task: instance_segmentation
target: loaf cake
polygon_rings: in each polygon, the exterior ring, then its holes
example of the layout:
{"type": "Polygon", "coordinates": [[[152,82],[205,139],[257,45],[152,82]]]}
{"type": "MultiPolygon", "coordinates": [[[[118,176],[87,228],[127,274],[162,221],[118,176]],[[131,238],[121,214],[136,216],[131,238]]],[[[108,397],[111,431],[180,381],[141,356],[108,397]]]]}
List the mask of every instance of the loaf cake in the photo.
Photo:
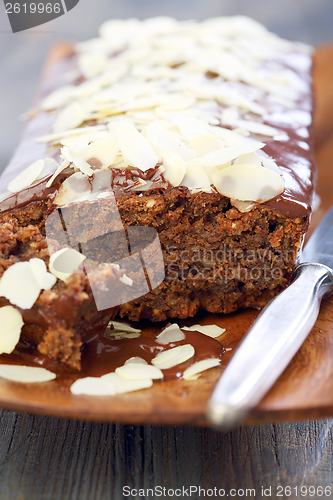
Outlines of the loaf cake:
{"type": "Polygon", "coordinates": [[[145,318],[153,321],[192,317],[201,309],[216,313],[229,313],[245,307],[260,308],[290,283],[304,235],[309,225],[315,173],[312,138],[313,105],[311,71],[311,48],[301,43],[281,39],[251,19],[243,17],[217,18],[201,22],[180,22],[164,17],[145,20],[111,20],[101,25],[99,37],[76,45],[71,53],[53,67],[53,71],[42,85],[41,96],[29,119],[21,144],[1,179],[5,192],[0,203],[0,305],[10,307],[6,310],[22,339],[36,344],[40,352],[75,368],[80,369],[80,347],[92,331],[105,329],[109,319],[119,312],[120,316],[135,321],[145,318]],[[25,272],[40,272],[41,285],[34,301],[15,300],[17,293],[7,284],[10,268],[16,268],[12,275],[20,288],[27,286],[17,266],[23,263],[25,272]],[[63,254],[74,258],[75,266],[56,270],[53,262],[63,254]]]}

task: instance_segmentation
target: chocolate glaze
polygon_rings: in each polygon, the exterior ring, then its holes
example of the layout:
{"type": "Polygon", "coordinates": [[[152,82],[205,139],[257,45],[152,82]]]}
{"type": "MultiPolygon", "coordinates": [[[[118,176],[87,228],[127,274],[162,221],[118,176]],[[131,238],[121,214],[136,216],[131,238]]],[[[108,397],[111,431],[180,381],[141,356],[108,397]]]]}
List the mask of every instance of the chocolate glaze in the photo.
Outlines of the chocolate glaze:
{"type": "MultiPolygon", "coordinates": [[[[313,133],[311,125],[304,125],[288,124],[288,120],[284,123],[264,122],[270,125],[275,126],[288,134],[290,140],[280,141],[265,139],[266,144],[264,151],[276,160],[282,171],[285,185],[285,191],[277,197],[263,204],[276,212],[294,217],[309,217],[311,212],[315,166],[313,158],[313,133]],[[301,129],[307,129],[308,137],[302,137],[297,133],[301,129]]],[[[46,153],[44,144],[35,143],[36,138],[50,132],[52,128],[52,122],[49,114],[42,113],[30,119],[15,155],[1,178],[4,188],[12,178],[34,161],[45,156],[55,156],[55,154],[46,153]]],[[[125,193],[131,193],[131,188],[136,186],[138,177],[149,181],[157,169],[149,169],[146,173],[134,168],[126,170],[112,169],[113,173],[111,185],[117,197],[121,196],[125,193]]],[[[67,83],[64,79],[67,71],[76,67],[75,57],[71,56],[54,65],[50,77],[44,81],[40,93],[40,100],[53,90],[67,83]]],[[[57,188],[50,192],[46,191],[41,181],[23,190],[19,198],[27,201],[17,202],[16,195],[0,202],[0,213],[16,208],[37,199],[42,200],[54,192],[57,188]]],[[[313,113],[313,100],[310,92],[302,97],[297,104],[297,110],[313,113]]],[[[294,56],[290,68],[311,85],[309,69],[298,69],[294,63],[294,56]]],[[[160,174],[153,182],[152,189],[173,189],[160,174]]],[[[281,109],[281,115],[287,115],[288,111],[281,109]]],[[[288,66],[288,55],[284,65],[288,66]]]]}
{"type": "Polygon", "coordinates": [[[51,186],[47,188],[46,185],[49,180],[52,176],[52,173],[50,175],[39,181],[33,185],[19,192],[14,194],[3,200],[0,204],[0,211],[4,212],[15,209],[24,207],[25,206],[32,202],[39,201],[43,201],[47,199],[52,199],[60,187],[61,183],[58,181],[51,186]]]}
{"type": "MultiPolygon", "coordinates": [[[[178,342],[174,342],[164,346],[157,343],[154,338],[143,336],[138,338],[132,339],[111,340],[97,333],[93,336],[83,345],[82,352],[82,369],[79,376],[88,376],[97,377],[115,371],[116,368],[121,366],[130,358],[136,356],[143,358],[150,364],[152,359],[160,352],[185,344],[191,344],[195,350],[195,355],[187,361],[172,368],[163,371],[164,376],[164,380],[181,379],[183,373],[188,367],[201,360],[211,358],[217,358],[222,359],[224,352],[223,346],[216,340],[200,333],[195,331],[185,331],[185,339],[178,342]]],[[[41,366],[58,374],[63,373],[63,365],[39,353],[37,348],[25,342],[20,341],[13,353],[9,355],[2,355],[1,357],[4,361],[13,364],[26,364],[32,366],[41,366]]]]}

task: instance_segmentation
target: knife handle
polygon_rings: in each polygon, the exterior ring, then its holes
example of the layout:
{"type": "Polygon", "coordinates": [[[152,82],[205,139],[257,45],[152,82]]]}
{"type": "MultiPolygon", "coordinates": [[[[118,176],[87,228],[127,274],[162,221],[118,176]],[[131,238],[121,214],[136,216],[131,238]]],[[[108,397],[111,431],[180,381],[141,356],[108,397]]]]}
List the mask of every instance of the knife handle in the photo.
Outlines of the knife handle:
{"type": "Polygon", "coordinates": [[[311,330],[317,318],[322,297],[333,291],[333,275],[329,268],[320,264],[301,264],[296,268],[294,281],[264,308],[242,341],[221,377],[212,395],[208,405],[208,418],[213,425],[221,429],[228,429],[238,423],[252,409],[256,406],[284,370],[298,350],[311,330]]]}

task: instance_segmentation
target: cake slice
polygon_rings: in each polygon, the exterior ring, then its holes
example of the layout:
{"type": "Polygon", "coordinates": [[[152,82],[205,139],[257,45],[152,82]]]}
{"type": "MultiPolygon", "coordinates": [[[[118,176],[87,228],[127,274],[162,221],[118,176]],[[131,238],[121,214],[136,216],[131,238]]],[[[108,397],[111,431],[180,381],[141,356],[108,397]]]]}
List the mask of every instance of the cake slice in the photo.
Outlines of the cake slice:
{"type": "Polygon", "coordinates": [[[1,233],[0,304],[18,308],[23,319],[21,338],[35,344],[41,353],[80,369],[80,346],[93,331],[102,331],[119,306],[119,315],[136,321],[145,318],[155,321],[190,317],[202,309],[216,313],[228,313],[244,307],[260,308],[290,283],[304,235],[309,225],[315,173],[312,138],[313,105],[311,71],[311,47],[279,38],[247,17],[210,19],[202,23],[177,21],[167,18],[107,22],[102,25],[99,38],[77,44],[74,52],[56,64],[44,87],[34,116],[30,118],[20,146],[2,179],[8,189],[0,203],[1,233]],[[45,263],[44,278],[48,273],[57,279],[48,290],[42,290],[31,307],[25,308],[14,303],[4,284],[5,272],[17,263],[31,263],[35,258],[45,263]],[[53,260],[70,249],[80,257],[74,273],[54,269],[53,260]]]}

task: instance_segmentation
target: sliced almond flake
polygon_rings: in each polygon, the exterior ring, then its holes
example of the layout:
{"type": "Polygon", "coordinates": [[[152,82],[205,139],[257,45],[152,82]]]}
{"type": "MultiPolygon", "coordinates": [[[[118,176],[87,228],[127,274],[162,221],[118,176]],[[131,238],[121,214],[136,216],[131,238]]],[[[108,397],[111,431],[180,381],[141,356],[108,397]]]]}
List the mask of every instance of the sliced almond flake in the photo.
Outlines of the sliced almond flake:
{"type": "Polygon", "coordinates": [[[249,131],[250,132],[256,134],[260,134],[265,136],[272,137],[281,132],[281,131],[268,125],[264,124],[260,122],[245,120],[238,120],[235,122],[235,126],[238,127],[242,128],[249,131]]]}
{"type": "Polygon", "coordinates": [[[164,174],[164,178],[169,181],[172,186],[179,186],[183,179],[186,173],[186,165],[184,160],[181,156],[173,154],[172,152],[167,152],[163,154],[162,160],[163,166],[165,169],[164,174]]]}
{"type": "Polygon", "coordinates": [[[119,278],[119,282],[120,281],[125,284],[129,286],[132,286],[133,284],[133,280],[125,274],[119,278]]]}
{"type": "Polygon", "coordinates": [[[111,320],[108,325],[109,328],[113,327],[113,330],[110,331],[116,331],[132,333],[141,333],[141,329],[138,329],[133,327],[129,324],[128,323],[111,320]]]}
{"type": "Polygon", "coordinates": [[[81,136],[74,136],[75,140],[68,140],[68,138],[61,141],[62,145],[64,142],[67,143],[63,145],[65,145],[71,149],[74,153],[78,153],[80,152],[89,146],[89,142],[90,142],[87,136],[83,134],[83,137],[79,138],[77,138],[81,136]]]}
{"type": "Polygon", "coordinates": [[[243,201],[232,199],[230,199],[230,201],[231,205],[237,208],[241,213],[245,213],[250,211],[255,207],[257,206],[257,203],[253,202],[243,201]]]}
{"type": "Polygon", "coordinates": [[[210,358],[208,359],[202,360],[196,363],[185,370],[182,376],[183,380],[190,380],[195,376],[211,368],[218,366],[221,362],[221,360],[217,358],[210,358]]]}
{"type": "Polygon", "coordinates": [[[56,118],[54,124],[54,132],[57,133],[73,129],[80,126],[86,119],[86,112],[84,108],[81,104],[77,102],[73,102],[64,108],[59,114],[56,118]]]}
{"type": "Polygon", "coordinates": [[[130,164],[144,171],[154,167],[158,161],[158,157],[147,140],[132,126],[126,123],[120,123],[115,127],[116,135],[122,154],[129,160],[130,164]]]}
{"type": "MultiPolygon", "coordinates": [[[[203,166],[193,164],[189,166],[189,161],[186,168],[186,173],[181,183],[182,186],[186,186],[192,190],[204,189],[206,188],[210,189],[210,181],[207,175],[203,166]]],[[[195,161],[194,159],[190,161],[195,161]]]]}
{"type": "Polygon", "coordinates": [[[233,108],[225,108],[221,115],[221,121],[223,125],[229,125],[233,126],[237,121],[239,118],[239,112],[237,109],[233,108]]]}
{"type": "Polygon", "coordinates": [[[195,151],[188,149],[180,134],[171,123],[164,120],[155,120],[149,124],[146,129],[146,136],[148,141],[157,155],[158,155],[159,161],[162,161],[164,153],[169,152],[182,157],[185,161],[196,157],[195,151]]]}
{"type": "Polygon", "coordinates": [[[99,377],[86,377],[78,379],[71,385],[70,390],[72,394],[77,395],[102,396],[115,396],[116,392],[112,385],[106,383],[99,377]]]}
{"type": "Polygon", "coordinates": [[[43,102],[41,106],[43,110],[48,111],[62,107],[68,104],[71,100],[75,98],[76,92],[76,86],[72,85],[68,85],[60,88],[56,90],[46,97],[43,102]]]}
{"type": "Polygon", "coordinates": [[[57,278],[65,282],[79,267],[85,259],[86,257],[82,254],[76,250],[71,248],[63,248],[50,256],[49,265],[49,269],[52,274],[57,278]]]}
{"type": "Polygon", "coordinates": [[[56,375],[48,370],[39,367],[35,367],[20,365],[14,365],[0,364],[0,377],[4,378],[11,381],[25,383],[38,383],[47,382],[55,379],[56,375]]]}
{"type": "Polygon", "coordinates": [[[280,175],[282,175],[282,171],[281,170],[276,163],[272,158],[262,158],[262,163],[264,167],[269,169],[275,172],[280,175]]]}
{"type": "Polygon", "coordinates": [[[85,175],[80,172],[76,172],[66,179],[61,186],[59,191],[54,200],[54,203],[59,206],[65,205],[69,203],[74,202],[89,195],[91,191],[91,187],[88,179],[85,175]]]}
{"type": "Polygon", "coordinates": [[[36,140],[37,143],[45,143],[58,142],[67,137],[83,134],[90,132],[97,132],[105,130],[105,125],[96,125],[92,126],[89,126],[77,128],[72,128],[74,129],[59,132],[45,135],[38,138],[36,140]]]}
{"type": "Polygon", "coordinates": [[[188,327],[182,327],[183,330],[190,331],[197,331],[203,334],[213,338],[216,338],[222,335],[227,330],[224,328],[222,328],[216,325],[203,325],[198,324],[188,327]]]}
{"type": "Polygon", "coordinates": [[[178,324],[172,324],[164,329],[156,338],[155,340],[158,344],[165,345],[166,345],[173,342],[177,342],[185,339],[185,335],[179,327],[178,324]]]}
{"type": "Polygon", "coordinates": [[[41,259],[37,258],[32,258],[29,262],[35,277],[39,285],[42,290],[50,290],[56,282],[56,277],[52,274],[48,272],[46,266],[45,262],[41,259]]]}
{"type": "Polygon", "coordinates": [[[106,69],[108,61],[107,57],[101,53],[92,53],[87,53],[83,54],[78,57],[78,63],[79,69],[84,77],[87,79],[92,78],[102,73],[106,69]]]}
{"type": "Polygon", "coordinates": [[[244,164],[254,164],[260,166],[261,166],[262,162],[262,157],[261,157],[256,153],[247,153],[249,154],[244,154],[239,156],[234,160],[233,165],[244,164]]]}
{"type": "Polygon", "coordinates": [[[155,366],[162,370],[171,368],[188,360],[194,356],[195,352],[194,347],[190,344],[185,344],[159,353],[152,359],[151,363],[155,366]]]}
{"type": "Polygon", "coordinates": [[[39,295],[41,290],[32,268],[28,262],[18,262],[8,268],[4,273],[0,281],[0,296],[6,297],[12,304],[24,309],[30,309],[36,301],[39,295]]]}
{"type": "Polygon", "coordinates": [[[59,165],[57,161],[54,158],[48,157],[44,159],[44,163],[43,168],[38,177],[37,180],[41,179],[53,173],[58,169],[59,165]]]}
{"type": "Polygon", "coordinates": [[[187,162],[187,167],[195,166],[200,166],[208,168],[213,167],[224,164],[234,159],[243,154],[252,153],[262,148],[265,144],[255,141],[251,141],[239,145],[227,147],[207,154],[198,158],[196,158],[187,162]]]}
{"type": "Polygon", "coordinates": [[[7,191],[3,193],[0,196],[0,202],[5,199],[12,195],[13,193],[9,191],[7,191]]]}
{"type": "Polygon", "coordinates": [[[108,338],[116,340],[127,339],[139,338],[142,335],[139,333],[132,333],[116,331],[111,330],[107,329],[107,330],[104,334],[105,337],[108,338]]]}
{"type": "MultiPolygon", "coordinates": [[[[66,146],[76,151],[75,146],[77,144],[83,143],[88,145],[93,142],[108,136],[108,132],[105,128],[105,130],[101,130],[96,132],[94,131],[83,133],[79,133],[61,138],[59,142],[64,146],[66,146]]],[[[78,133],[81,129],[77,129],[78,133]]]]}
{"type": "Polygon", "coordinates": [[[223,168],[226,168],[227,166],[231,166],[231,162],[228,162],[227,164],[216,167],[205,168],[204,170],[208,177],[209,181],[212,186],[213,183],[213,175],[223,168]]]}
{"type": "Polygon", "coordinates": [[[57,176],[70,165],[70,162],[68,160],[64,160],[59,166],[55,172],[49,180],[46,185],[46,187],[50,187],[53,183],[57,176]]]}
{"type": "Polygon", "coordinates": [[[22,327],[24,323],[21,313],[13,307],[8,305],[0,308],[0,322],[1,326],[0,335],[0,354],[4,353],[9,354],[14,350],[19,340],[22,327]]]}
{"type": "Polygon", "coordinates": [[[178,97],[173,97],[171,101],[165,103],[160,106],[163,110],[170,111],[178,111],[186,109],[192,106],[196,103],[196,98],[188,96],[176,96],[178,97]]]}
{"type": "Polygon", "coordinates": [[[129,380],[125,380],[116,373],[110,373],[102,376],[101,379],[102,381],[109,385],[115,390],[116,394],[122,394],[132,392],[143,389],[151,387],[153,383],[152,379],[129,380]]]}
{"type": "Polygon", "coordinates": [[[101,138],[91,143],[88,147],[84,149],[80,152],[80,156],[87,162],[90,158],[97,158],[101,162],[103,166],[107,167],[113,164],[116,158],[119,153],[119,147],[117,139],[111,136],[109,137],[101,138]]]}
{"type": "Polygon", "coordinates": [[[115,373],[125,380],[132,380],[151,379],[153,380],[162,379],[164,376],[161,370],[151,365],[139,363],[127,363],[126,365],[116,368],[115,373]]]}
{"type": "Polygon", "coordinates": [[[62,156],[66,159],[74,164],[82,173],[87,175],[89,176],[93,174],[94,172],[92,168],[90,166],[84,159],[82,154],[80,153],[76,153],[66,146],[61,149],[62,156]]]}
{"type": "Polygon", "coordinates": [[[12,193],[16,193],[29,186],[37,179],[38,179],[43,169],[44,165],[44,161],[45,160],[41,159],[36,161],[29,166],[17,176],[8,184],[7,189],[12,193]]]}
{"type": "Polygon", "coordinates": [[[200,136],[195,139],[189,143],[188,147],[191,149],[196,151],[198,158],[212,152],[222,149],[224,147],[224,143],[215,135],[206,134],[201,136],[200,136]]]}
{"type": "Polygon", "coordinates": [[[140,357],[134,356],[136,357],[132,357],[125,361],[124,365],[131,364],[141,364],[148,365],[148,364],[146,360],[140,357]]]}
{"type": "Polygon", "coordinates": [[[284,191],[284,184],[282,178],[275,172],[269,169],[255,165],[249,164],[241,164],[228,167],[220,171],[213,176],[214,185],[219,192],[227,197],[243,201],[255,201],[261,203],[269,200],[280,194],[284,191]]]}
{"type": "Polygon", "coordinates": [[[172,95],[167,94],[165,95],[151,95],[135,99],[127,103],[123,107],[123,111],[137,111],[148,110],[156,107],[161,105],[170,103],[172,99],[172,95]]]}

